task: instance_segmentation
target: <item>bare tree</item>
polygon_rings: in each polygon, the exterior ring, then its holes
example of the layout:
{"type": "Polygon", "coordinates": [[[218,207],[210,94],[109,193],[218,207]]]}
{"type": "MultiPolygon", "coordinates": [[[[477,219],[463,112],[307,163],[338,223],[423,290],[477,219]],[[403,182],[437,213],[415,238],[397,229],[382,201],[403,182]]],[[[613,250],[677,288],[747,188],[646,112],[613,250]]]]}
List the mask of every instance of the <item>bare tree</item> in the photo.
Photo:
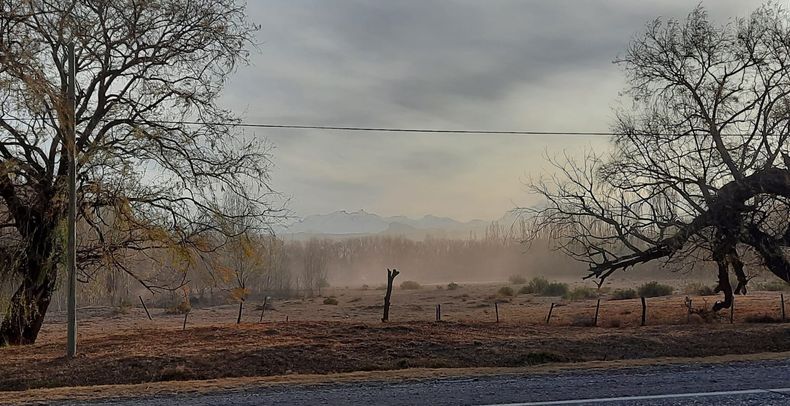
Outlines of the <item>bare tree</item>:
{"type": "Polygon", "coordinates": [[[558,174],[531,183],[530,189],[546,199],[542,208],[527,210],[533,217],[533,232],[550,232],[562,251],[590,265],[590,276],[602,281],[616,271],[654,260],[689,262],[701,259],[713,261],[718,267],[718,290],[723,292],[724,300],[713,305],[715,310],[731,306],[733,293],[745,294],[748,277],[745,268],[750,257],[782,279],[790,282],[790,265],[788,261],[790,197],[790,176],[787,139],[790,134],[790,16],[780,6],[768,5],[757,9],[750,17],[715,27],[702,7],[695,8],[684,21],[658,19],[648,24],[645,33],[632,41],[624,56],[615,61],[624,68],[630,83],[627,93],[634,107],[618,112],[611,155],[588,154],[582,162],[568,158],[552,159],[558,174]],[[733,290],[728,273],[734,273],[738,283],[733,290]]]}
{"type": "Polygon", "coordinates": [[[326,285],[327,277],[327,265],[328,259],[326,253],[327,248],[322,240],[316,238],[312,238],[304,244],[302,255],[302,269],[301,280],[305,289],[312,295],[317,291],[320,296],[320,289],[326,285]]]}
{"type": "Polygon", "coordinates": [[[56,284],[62,249],[62,223],[66,210],[66,166],[64,137],[68,114],[64,106],[67,78],[64,54],[68,42],[76,43],[77,87],[76,111],[78,162],[78,263],[83,281],[97,270],[111,266],[122,269],[150,289],[165,287],[140,275],[124,264],[126,254],[154,250],[168,250],[187,259],[189,249],[212,250],[224,234],[216,219],[229,217],[214,204],[218,190],[249,202],[251,209],[243,216],[264,217],[274,214],[270,201],[272,192],[267,185],[270,162],[266,143],[242,139],[231,131],[235,116],[215,104],[226,79],[238,64],[244,62],[256,27],[246,20],[244,5],[234,0],[162,0],[158,1],[50,0],[0,0],[0,199],[0,246],[14,254],[10,272],[21,281],[0,328],[0,344],[28,344],[36,339],[56,284]],[[201,125],[185,124],[197,120],[201,125]],[[213,238],[201,237],[212,232],[213,238]]]}

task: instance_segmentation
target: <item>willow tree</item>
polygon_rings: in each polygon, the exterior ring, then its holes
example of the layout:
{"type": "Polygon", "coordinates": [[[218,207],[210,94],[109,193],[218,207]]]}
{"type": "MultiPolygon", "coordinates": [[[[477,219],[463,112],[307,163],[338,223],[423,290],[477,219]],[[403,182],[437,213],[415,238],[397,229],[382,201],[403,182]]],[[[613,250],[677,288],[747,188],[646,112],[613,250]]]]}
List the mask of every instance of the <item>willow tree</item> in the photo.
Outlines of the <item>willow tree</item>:
{"type": "Polygon", "coordinates": [[[546,200],[542,207],[532,210],[534,231],[552,232],[559,249],[591,266],[589,277],[603,281],[614,272],[651,261],[676,262],[687,265],[700,260],[714,262],[718,268],[718,289],[725,298],[714,305],[715,310],[731,306],[733,294],[745,294],[749,276],[748,267],[767,270],[790,283],[790,160],[787,156],[790,125],[790,17],[779,5],[762,6],[748,17],[720,26],[713,24],[701,6],[692,11],[685,20],[653,20],[631,43],[623,57],[614,62],[624,67],[629,85],[626,93],[631,107],[618,111],[610,153],[602,154],[590,153],[584,160],[554,159],[557,175],[531,183],[531,189],[546,200]],[[730,284],[730,273],[738,280],[735,288],[730,284]]]}
{"type": "MultiPolygon", "coordinates": [[[[269,203],[272,192],[267,186],[270,161],[265,143],[246,140],[231,130],[236,117],[216,104],[224,83],[237,65],[246,62],[256,27],[247,20],[244,5],[234,0],[0,0],[0,249],[4,254],[2,279],[19,284],[0,328],[0,345],[34,343],[56,285],[63,252],[64,219],[67,209],[65,144],[67,71],[65,53],[69,42],[75,43],[77,79],[76,116],[78,196],[78,266],[82,280],[111,265],[131,274],[151,290],[160,287],[127,266],[124,258],[132,253],[154,250],[209,250],[221,242],[224,229],[217,224],[233,220],[234,215],[222,213],[216,206],[217,195],[233,194],[251,203],[242,216],[264,218],[274,213],[269,203]]],[[[184,259],[190,258],[189,252],[181,251],[184,259]]]]}

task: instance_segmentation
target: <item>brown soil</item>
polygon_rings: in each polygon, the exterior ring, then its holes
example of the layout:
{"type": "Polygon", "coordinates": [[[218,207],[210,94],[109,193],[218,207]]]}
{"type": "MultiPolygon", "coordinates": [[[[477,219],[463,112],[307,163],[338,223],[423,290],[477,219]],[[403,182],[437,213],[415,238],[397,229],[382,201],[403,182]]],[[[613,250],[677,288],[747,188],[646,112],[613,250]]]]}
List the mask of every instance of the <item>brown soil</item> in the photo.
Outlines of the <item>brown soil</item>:
{"type": "MultiPolygon", "coordinates": [[[[779,316],[778,294],[760,293],[737,299],[735,325],[717,318],[704,324],[694,316],[688,322],[682,296],[648,299],[648,327],[638,327],[641,309],[640,300],[602,301],[599,327],[575,327],[591,320],[596,301],[564,302],[555,310],[549,327],[544,322],[551,299],[526,296],[495,298],[496,286],[481,286],[449,291],[424,288],[418,291],[395,291],[391,324],[379,322],[382,291],[340,290],[333,292],[341,305],[323,305],[322,298],[274,302],[274,310],[267,310],[264,323],[255,323],[261,315],[250,306],[241,325],[235,325],[236,306],[225,306],[192,310],[186,331],[181,330],[183,315],[165,315],[162,309],[151,309],[155,321],[149,321],[141,308],[131,308],[127,314],[110,308],[81,309],[78,357],[71,361],[64,360],[65,333],[61,314],[53,313],[36,345],[0,349],[0,390],[10,391],[52,387],[142,383],[162,381],[303,374],[323,374],[416,368],[516,367],[548,363],[672,357],[693,357],[790,351],[790,325],[742,323],[754,315],[779,316]],[[441,303],[445,322],[432,322],[435,303],[441,303]],[[499,306],[501,323],[494,323],[493,300],[506,300],[499,306]]],[[[703,298],[694,298],[695,305],[703,303],[703,298]]],[[[708,306],[717,298],[707,297],[708,306]]]]}

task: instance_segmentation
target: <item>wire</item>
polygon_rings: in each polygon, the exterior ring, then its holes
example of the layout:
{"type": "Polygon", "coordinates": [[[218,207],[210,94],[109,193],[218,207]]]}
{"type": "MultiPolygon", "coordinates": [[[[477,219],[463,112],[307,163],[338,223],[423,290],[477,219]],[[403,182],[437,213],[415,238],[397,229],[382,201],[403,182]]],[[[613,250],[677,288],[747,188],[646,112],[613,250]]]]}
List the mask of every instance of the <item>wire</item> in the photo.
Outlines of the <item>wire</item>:
{"type": "Polygon", "coordinates": [[[425,133],[454,134],[502,135],[554,135],[577,136],[612,136],[619,135],[611,132],[595,131],[544,131],[522,130],[507,131],[493,130],[463,130],[441,129],[401,128],[373,127],[341,126],[312,125],[271,124],[249,123],[232,123],[210,122],[184,121],[160,121],[157,123],[168,124],[201,125],[223,125],[233,127],[258,128],[289,129],[304,129],[338,131],[369,132],[425,133]]]}
{"type": "MultiPolygon", "coordinates": [[[[413,133],[436,134],[455,134],[488,135],[561,136],[580,136],[609,137],[623,135],[618,133],[603,131],[549,131],[527,130],[470,130],[407,128],[375,127],[349,126],[309,125],[232,122],[173,121],[163,121],[157,120],[149,122],[153,124],[176,125],[212,125],[242,128],[294,129],[303,129],[327,131],[370,132],[413,133]]],[[[2,120],[21,122],[34,120],[21,118],[5,118],[2,120]]],[[[725,137],[749,136],[751,134],[720,134],[725,137]]],[[[670,136],[678,134],[651,134],[655,135],[670,136]]],[[[692,137],[693,134],[686,134],[692,137]]]]}

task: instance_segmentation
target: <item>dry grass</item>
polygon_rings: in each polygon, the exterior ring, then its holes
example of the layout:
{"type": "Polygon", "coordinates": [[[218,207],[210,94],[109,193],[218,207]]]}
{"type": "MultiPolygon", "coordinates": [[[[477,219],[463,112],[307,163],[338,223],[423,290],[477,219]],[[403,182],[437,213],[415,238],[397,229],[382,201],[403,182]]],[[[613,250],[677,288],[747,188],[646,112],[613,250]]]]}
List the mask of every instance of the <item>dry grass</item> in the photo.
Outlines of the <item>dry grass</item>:
{"type": "MultiPolygon", "coordinates": [[[[323,298],[278,301],[265,313],[263,325],[256,323],[260,312],[246,312],[242,325],[234,325],[237,308],[233,305],[191,310],[187,331],[181,331],[182,316],[164,314],[164,309],[151,309],[155,321],[148,321],[141,308],[132,308],[128,314],[119,314],[111,308],[81,309],[79,357],[68,363],[63,357],[65,334],[62,314],[54,313],[48,320],[37,345],[0,349],[0,389],[7,390],[105,384],[129,384],[160,381],[387,370],[416,368],[518,367],[549,362],[576,362],[635,358],[684,357],[790,351],[790,327],[784,324],[743,324],[765,315],[779,316],[778,293],[759,293],[736,298],[736,325],[714,318],[701,325],[694,316],[688,323],[683,295],[648,299],[648,327],[638,328],[641,311],[639,300],[602,301],[598,328],[572,326],[585,325],[594,313],[595,300],[558,303],[549,326],[544,323],[552,298],[518,295],[499,305],[501,323],[494,324],[493,304],[500,285],[464,285],[463,292],[429,289],[394,292],[390,324],[380,324],[382,292],[374,290],[336,290],[329,292],[337,297],[354,297],[351,301],[341,300],[337,306],[324,306],[323,298]],[[444,323],[432,323],[436,303],[441,303],[444,323]]],[[[695,308],[712,305],[712,298],[692,297],[695,308]]]]}

